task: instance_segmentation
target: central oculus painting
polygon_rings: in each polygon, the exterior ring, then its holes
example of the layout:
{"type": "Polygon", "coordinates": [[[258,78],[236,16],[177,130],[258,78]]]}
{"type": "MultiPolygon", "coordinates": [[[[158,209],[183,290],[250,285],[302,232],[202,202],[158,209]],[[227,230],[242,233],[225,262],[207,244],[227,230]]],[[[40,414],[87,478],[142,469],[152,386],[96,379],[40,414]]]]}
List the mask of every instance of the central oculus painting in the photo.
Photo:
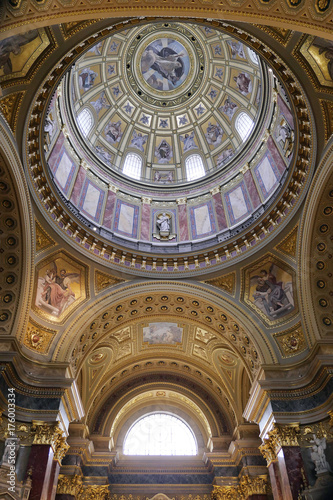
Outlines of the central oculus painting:
{"type": "Polygon", "coordinates": [[[183,328],[180,328],[176,323],[162,322],[155,323],[149,323],[148,327],[143,327],[143,342],[147,342],[150,344],[174,344],[182,342],[182,338],[183,328]]]}
{"type": "Polygon", "coordinates": [[[144,79],[153,89],[161,91],[170,91],[175,89],[181,85],[185,80],[189,73],[190,66],[189,57],[187,51],[181,43],[171,38],[160,38],[149,44],[145,49],[141,57],[141,72],[144,79]]]}

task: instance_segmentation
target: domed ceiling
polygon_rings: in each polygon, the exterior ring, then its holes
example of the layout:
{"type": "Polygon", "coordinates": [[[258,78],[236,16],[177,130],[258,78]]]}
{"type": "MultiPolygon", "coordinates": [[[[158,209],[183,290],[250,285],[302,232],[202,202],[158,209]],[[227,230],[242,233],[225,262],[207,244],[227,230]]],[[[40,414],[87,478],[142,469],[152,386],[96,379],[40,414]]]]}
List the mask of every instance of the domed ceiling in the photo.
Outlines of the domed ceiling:
{"type": "Polygon", "coordinates": [[[76,134],[81,136],[81,145],[92,161],[102,160],[104,166],[124,173],[124,161],[128,153],[132,152],[138,155],[143,166],[136,179],[158,185],[171,185],[189,180],[185,167],[186,157],[198,153],[204,165],[203,175],[213,172],[229,163],[234,156],[240,153],[246,143],[244,135],[248,134],[260,116],[262,71],[258,58],[254,52],[235,39],[211,28],[179,23],[158,23],[128,30],[109,37],[93,46],[77,61],[70,74],[70,106],[76,122],[76,134]],[[237,120],[244,123],[236,126],[237,120]]]}
{"type": "MultiPolygon", "coordinates": [[[[172,274],[205,272],[205,267],[221,266],[230,258],[237,258],[255,246],[262,245],[298,204],[306,174],[308,159],[314,152],[309,146],[309,134],[298,137],[298,118],[294,115],[295,79],[288,73],[289,95],[281,81],[285,79],[284,68],[273,53],[268,55],[275,69],[270,68],[259,53],[266,54],[267,49],[261,45],[258,54],[243,41],[249,42],[257,49],[258,43],[229,25],[215,27],[189,23],[159,21],[154,24],[141,21],[134,27],[105,30],[88,39],[64,59],[68,62],[72,58],[74,63],[53,89],[44,113],[43,175],[36,164],[38,195],[60,232],[113,267],[125,266],[137,274],[161,271],[172,274]]],[[[296,106],[306,112],[304,99],[298,93],[296,106]]],[[[40,100],[46,99],[43,89],[40,100]]],[[[307,123],[305,113],[302,128],[307,123]]]]}

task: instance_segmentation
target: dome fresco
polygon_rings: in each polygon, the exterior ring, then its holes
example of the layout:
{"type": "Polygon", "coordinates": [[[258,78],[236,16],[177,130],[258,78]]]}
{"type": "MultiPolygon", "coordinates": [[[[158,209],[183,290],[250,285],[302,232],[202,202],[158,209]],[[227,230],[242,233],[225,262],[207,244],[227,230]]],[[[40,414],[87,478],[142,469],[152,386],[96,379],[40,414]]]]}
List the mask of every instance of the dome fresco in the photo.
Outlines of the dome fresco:
{"type": "Polygon", "coordinates": [[[257,56],[240,42],[211,28],[179,23],[160,23],[131,29],[114,35],[95,45],[78,60],[71,72],[71,105],[78,134],[83,136],[83,143],[106,167],[124,172],[125,155],[131,151],[140,157],[142,164],[141,172],[137,179],[155,184],[173,184],[189,180],[185,168],[186,157],[198,151],[206,173],[215,171],[226,165],[243,148],[245,141],[235,125],[240,116],[245,112],[250,130],[260,116],[262,69],[257,56]],[[85,115],[89,118],[89,126],[80,122],[85,115]]]}
{"type": "MultiPolygon", "coordinates": [[[[66,207],[93,235],[124,248],[148,252],[177,254],[184,251],[208,249],[250,230],[278,200],[290,174],[290,166],[294,164],[294,117],[288,98],[279,80],[254,51],[228,33],[205,26],[176,22],[158,22],[118,31],[90,45],[61,80],[50,102],[44,123],[45,139],[45,158],[53,184],[66,207]]],[[[242,244],[245,250],[252,245],[242,244]]]]}

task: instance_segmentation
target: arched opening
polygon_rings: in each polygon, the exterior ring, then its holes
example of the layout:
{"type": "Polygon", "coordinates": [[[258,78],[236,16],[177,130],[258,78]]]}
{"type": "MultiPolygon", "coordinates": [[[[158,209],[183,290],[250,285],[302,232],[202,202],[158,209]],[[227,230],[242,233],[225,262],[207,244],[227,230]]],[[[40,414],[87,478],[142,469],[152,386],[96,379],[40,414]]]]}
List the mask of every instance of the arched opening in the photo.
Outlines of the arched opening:
{"type": "Polygon", "coordinates": [[[123,451],[124,455],[155,455],[159,456],[186,455],[197,455],[197,444],[193,432],[185,422],[178,417],[167,413],[157,412],[145,416],[136,421],[129,431],[125,439],[123,451]]]}
{"type": "Polygon", "coordinates": [[[85,108],[78,114],[77,118],[79,126],[84,136],[87,137],[93,125],[93,118],[92,114],[89,109],[85,108]]]}
{"type": "Polygon", "coordinates": [[[123,168],[123,173],[128,176],[134,179],[140,179],[141,176],[142,160],[140,156],[134,153],[128,153],[126,156],[123,168]]]}
{"type": "Polygon", "coordinates": [[[235,124],[236,129],[240,136],[243,141],[245,141],[248,137],[252,129],[253,129],[254,123],[250,116],[245,112],[242,112],[237,116],[235,124]]]}
{"type": "Polygon", "coordinates": [[[201,156],[197,154],[195,154],[187,157],[185,163],[186,173],[186,177],[188,181],[192,181],[200,178],[204,176],[205,174],[205,170],[201,156]]]}

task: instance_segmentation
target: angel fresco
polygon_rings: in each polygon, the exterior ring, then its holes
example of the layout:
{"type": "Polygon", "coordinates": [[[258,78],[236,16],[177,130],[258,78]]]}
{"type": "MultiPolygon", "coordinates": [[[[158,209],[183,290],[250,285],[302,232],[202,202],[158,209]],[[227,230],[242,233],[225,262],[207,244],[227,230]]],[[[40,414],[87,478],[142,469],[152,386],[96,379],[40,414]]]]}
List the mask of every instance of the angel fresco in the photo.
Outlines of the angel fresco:
{"type": "Polygon", "coordinates": [[[97,115],[100,115],[99,114],[102,109],[106,109],[110,108],[110,105],[106,97],[105,96],[105,92],[102,92],[101,96],[95,101],[92,101],[91,104],[94,108],[96,112],[97,115]]]}
{"type": "Polygon", "coordinates": [[[238,105],[229,98],[228,96],[224,102],[223,106],[220,107],[219,110],[227,115],[230,121],[231,121],[233,116],[235,112],[238,108],[238,105]]]}
{"type": "Polygon", "coordinates": [[[36,305],[40,308],[45,310],[51,314],[56,316],[60,316],[75,300],[75,294],[70,285],[75,282],[79,283],[81,274],[69,272],[63,267],[59,272],[55,261],[54,260],[46,271],[43,277],[39,277],[38,282],[38,287],[36,297],[36,305]]]}
{"type": "Polygon", "coordinates": [[[232,59],[236,59],[237,54],[240,58],[245,59],[244,47],[242,43],[238,41],[232,40],[227,40],[228,45],[230,46],[232,59]]]}
{"type": "Polygon", "coordinates": [[[120,141],[122,134],[121,126],[121,122],[120,120],[116,122],[110,122],[105,128],[105,134],[107,141],[113,144],[120,141]]]}
{"type": "Polygon", "coordinates": [[[23,46],[29,43],[33,40],[38,37],[38,30],[34,29],[22,34],[16,35],[6,38],[0,42],[0,69],[2,69],[5,75],[10,74],[13,70],[11,58],[11,54],[16,55],[20,54],[23,46]]]}
{"type": "Polygon", "coordinates": [[[158,159],[158,163],[162,164],[164,163],[168,163],[171,159],[173,155],[172,149],[171,147],[165,139],[163,139],[160,143],[155,149],[155,154],[158,159]]]}
{"type": "Polygon", "coordinates": [[[183,137],[181,134],[180,139],[182,143],[183,141],[184,147],[184,153],[192,149],[197,149],[198,147],[194,139],[194,132],[190,133],[192,134],[185,134],[183,137]]]}
{"type": "Polygon", "coordinates": [[[214,146],[216,146],[222,142],[223,130],[221,126],[217,123],[215,124],[211,124],[213,123],[209,122],[206,131],[205,136],[208,143],[214,146]]]}
{"type": "Polygon", "coordinates": [[[141,151],[144,152],[144,145],[147,141],[148,137],[148,135],[142,135],[142,133],[137,133],[134,129],[130,145],[137,148],[141,151]]]}
{"type": "Polygon", "coordinates": [[[278,281],[279,268],[275,264],[271,264],[268,270],[263,268],[258,272],[260,273],[251,277],[251,286],[254,287],[253,300],[255,305],[270,318],[275,318],[283,316],[289,312],[294,308],[292,281],[285,282],[283,281],[278,281]]]}

